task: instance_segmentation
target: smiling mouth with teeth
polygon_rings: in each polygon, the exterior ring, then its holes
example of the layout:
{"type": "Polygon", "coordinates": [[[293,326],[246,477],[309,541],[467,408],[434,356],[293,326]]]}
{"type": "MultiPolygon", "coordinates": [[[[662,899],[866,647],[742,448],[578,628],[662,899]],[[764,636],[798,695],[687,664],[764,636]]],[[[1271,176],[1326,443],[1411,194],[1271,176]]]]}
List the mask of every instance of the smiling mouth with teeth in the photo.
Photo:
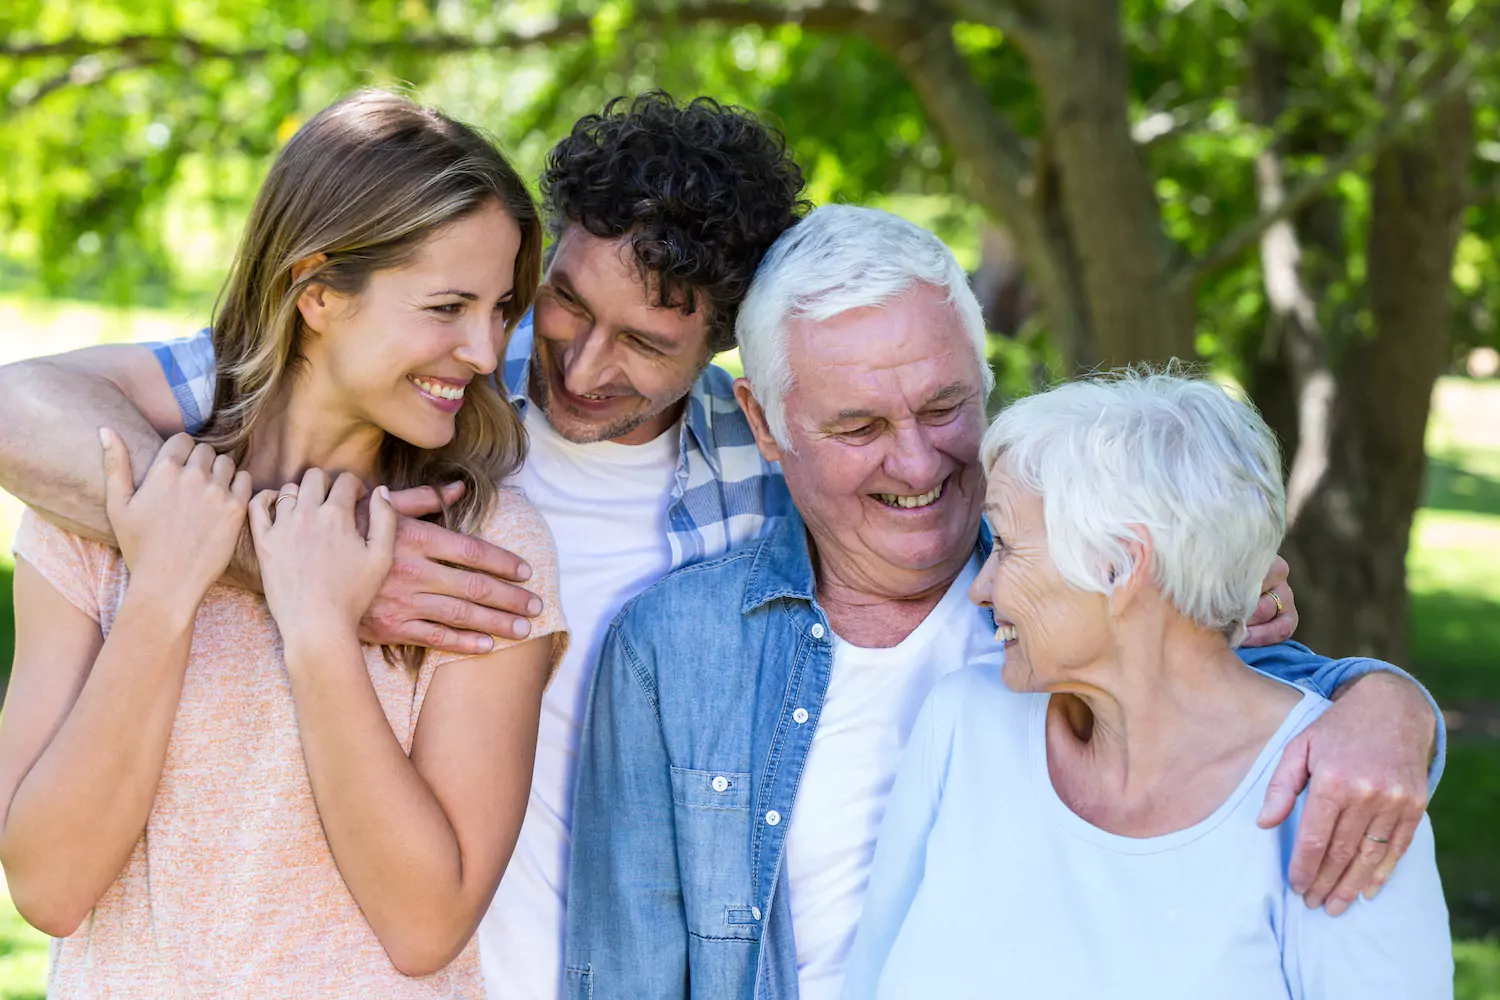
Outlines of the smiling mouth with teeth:
{"type": "Polygon", "coordinates": [[[887,506],[905,509],[912,509],[926,507],[936,502],[941,497],[947,480],[945,480],[929,492],[915,496],[908,496],[886,493],[873,495],[882,503],[887,506]]]}
{"type": "Polygon", "coordinates": [[[1016,640],[1018,637],[1018,630],[1015,625],[1006,623],[998,625],[996,629],[995,636],[997,641],[1003,643],[1016,640]]]}
{"type": "Polygon", "coordinates": [[[462,400],[465,393],[465,386],[452,386],[409,375],[410,380],[420,389],[428,394],[438,398],[450,400],[462,400]]]}

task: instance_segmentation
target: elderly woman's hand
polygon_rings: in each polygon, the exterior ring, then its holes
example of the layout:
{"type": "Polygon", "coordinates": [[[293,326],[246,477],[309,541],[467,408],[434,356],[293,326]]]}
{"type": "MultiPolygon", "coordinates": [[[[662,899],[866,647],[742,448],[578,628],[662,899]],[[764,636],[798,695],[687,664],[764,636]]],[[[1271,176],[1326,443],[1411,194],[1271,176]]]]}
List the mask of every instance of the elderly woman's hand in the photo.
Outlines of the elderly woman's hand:
{"type": "Polygon", "coordinates": [[[1279,554],[1274,560],[1262,584],[1262,593],[1255,611],[1247,622],[1247,634],[1242,645],[1254,647],[1272,645],[1289,640],[1295,632],[1299,619],[1289,581],[1289,565],[1279,554]]]}
{"type": "Polygon", "coordinates": [[[1311,908],[1324,905],[1331,916],[1342,914],[1361,893],[1373,898],[1411,843],[1427,804],[1428,774],[1435,741],[1435,719],[1430,706],[1416,686],[1393,675],[1373,674],[1358,678],[1335,694],[1335,704],[1316,722],[1288,744],[1270,784],[1258,825],[1269,829],[1288,819],[1304,786],[1309,789],[1288,874],[1289,883],[1311,908]]]}

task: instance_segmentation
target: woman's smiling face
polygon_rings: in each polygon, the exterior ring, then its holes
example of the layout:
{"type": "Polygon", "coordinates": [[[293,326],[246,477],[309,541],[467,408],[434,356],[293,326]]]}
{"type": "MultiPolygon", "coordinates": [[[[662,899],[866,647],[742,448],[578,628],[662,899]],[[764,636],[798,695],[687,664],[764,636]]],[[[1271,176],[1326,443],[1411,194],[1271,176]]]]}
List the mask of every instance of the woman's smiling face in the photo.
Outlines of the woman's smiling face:
{"type": "Polygon", "coordinates": [[[456,418],[472,379],[490,377],[497,367],[506,340],[505,307],[511,298],[521,235],[519,226],[498,204],[493,202],[437,231],[406,266],[375,272],[362,292],[352,298],[315,285],[298,302],[309,332],[304,349],[309,371],[316,374],[325,402],[343,409],[350,416],[420,448],[433,449],[449,444],[455,434],[456,418]]]}
{"type": "Polygon", "coordinates": [[[1088,665],[1107,652],[1111,637],[1109,602],[1107,597],[1070,586],[1061,576],[1049,551],[1043,500],[1012,478],[1003,453],[989,475],[983,510],[994,535],[994,548],[970,590],[970,599],[979,606],[992,608],[997,626],[996,638],[1005,646],[1004,682],[1015,691],[1062,691],[1075,668],[1088,665]]]}

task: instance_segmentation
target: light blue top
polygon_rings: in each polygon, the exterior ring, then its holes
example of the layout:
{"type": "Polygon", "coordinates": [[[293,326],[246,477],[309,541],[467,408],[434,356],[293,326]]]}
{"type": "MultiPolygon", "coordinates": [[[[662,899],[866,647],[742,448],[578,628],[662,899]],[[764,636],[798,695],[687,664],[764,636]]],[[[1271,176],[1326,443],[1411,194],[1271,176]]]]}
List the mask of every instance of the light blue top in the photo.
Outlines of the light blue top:
{"type": "Polygon", "coordinates": [[[1410,850],[1375,901],[1360,900],[1341,918],[1307,908],[1285,877],[1303,804],[1283,826],[1267,831],[1255,825],[1266,789],[1284,747],[1330,704],[1317,693],[1305,693],[1229,798],[1209,818],[1184,830],[1148,839],[1117,836],[1087,823],[1061,801],[1049,777],[1045,735],[1048,695],[1015,694],[1004,687],[995,664],[981,661],[939,683],[919,718],[887,807],[864,911],[846,978],[844,1000],[928,997],[1039,1000],[1067,997],[1140,998],[1144,1000],[1434,1000],[1453,997],[1452,950],[1430,823],[1424,817],[1410,850]]]}

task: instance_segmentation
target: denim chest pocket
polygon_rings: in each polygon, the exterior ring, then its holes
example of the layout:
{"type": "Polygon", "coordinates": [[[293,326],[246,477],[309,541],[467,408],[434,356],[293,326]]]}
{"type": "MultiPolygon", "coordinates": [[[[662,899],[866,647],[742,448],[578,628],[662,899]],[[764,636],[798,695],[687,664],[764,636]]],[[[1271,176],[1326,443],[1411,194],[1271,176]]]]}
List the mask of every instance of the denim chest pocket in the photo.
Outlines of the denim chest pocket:
{"type": "Polygon", "coordinates": [[[749,773],[672,767],[671,773],[678,854],[689,934],[704,940],[758,941],[761,921],[752,897],[753,887],[750,875],[751,785],[749,773]]]}

